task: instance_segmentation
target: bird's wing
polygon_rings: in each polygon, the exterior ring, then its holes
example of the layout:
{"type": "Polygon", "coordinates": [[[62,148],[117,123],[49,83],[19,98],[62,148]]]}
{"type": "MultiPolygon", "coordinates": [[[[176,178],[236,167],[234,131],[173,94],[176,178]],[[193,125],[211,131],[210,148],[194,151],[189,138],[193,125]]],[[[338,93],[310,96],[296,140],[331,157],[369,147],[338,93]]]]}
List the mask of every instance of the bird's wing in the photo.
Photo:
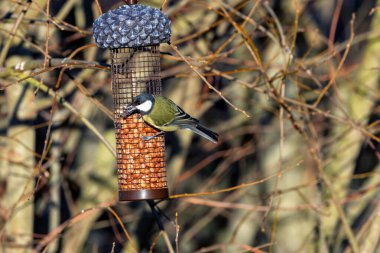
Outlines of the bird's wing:
{"type": "Polygon", "coordinates": [[[159,106],[155,106],[151,115],[155,116],[151,119],[154,121],[154,125],[159,127],[164,126],[177,126],[181,128],[188,126],[194,126],[198,125],[198,120],[193,118],[171,100],[165,97],[158,95],[154,95],[156,102],[159,106]]]}
{"type": "Polygon", "coordinates": [[[166,125],[176,125],[180,127],[184,127],[189,126],[189,125],[194,126],[198,125],[199,121],[198,120],[193,118],[183,110],[183,109],[176,105],[176,107],[175,118],[170,122],[166,125]]]}

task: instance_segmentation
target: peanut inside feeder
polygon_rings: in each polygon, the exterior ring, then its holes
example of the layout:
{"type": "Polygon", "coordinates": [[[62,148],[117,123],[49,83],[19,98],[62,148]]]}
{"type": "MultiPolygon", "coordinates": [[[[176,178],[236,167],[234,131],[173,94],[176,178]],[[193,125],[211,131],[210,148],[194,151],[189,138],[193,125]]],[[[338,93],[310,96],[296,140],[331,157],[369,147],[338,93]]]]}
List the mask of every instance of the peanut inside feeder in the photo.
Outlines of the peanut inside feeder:
{"type": "Polygon", "coordinates": [[[116,137],[117,163],[119,186],[119,201],[167,198],[168,194],[165,165],[165,145],[163,136],[157,137],[145,142],[142,137],[156,134],[157,130],[148,125],[136,114],[126,118],[122,117],[124,107],[132,102],[133,98],[142,93],[161,94],[160,61],[159,43],[170,41],[170,20],[157,9],[136,4],[137,5],[125,5],[101,15],[94,23],[94,38],[99,47],[111,49],[112,71],[112,89],[114,101],[114,114],[116,137]]]}

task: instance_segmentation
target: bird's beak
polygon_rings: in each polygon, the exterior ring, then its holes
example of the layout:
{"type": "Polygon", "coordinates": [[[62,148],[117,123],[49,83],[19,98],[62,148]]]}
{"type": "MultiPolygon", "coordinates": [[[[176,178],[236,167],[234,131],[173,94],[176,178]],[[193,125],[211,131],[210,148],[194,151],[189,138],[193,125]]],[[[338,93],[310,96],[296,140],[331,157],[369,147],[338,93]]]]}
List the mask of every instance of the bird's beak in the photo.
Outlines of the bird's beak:
{"type": "Polygon", "coordinates": [[[133,114],[137,112],[138,112],[138,110],[135,106],[131,104],[132,105],[126,105],[124,108],[122,115],[124,117],[128,117],[133,114]]]}

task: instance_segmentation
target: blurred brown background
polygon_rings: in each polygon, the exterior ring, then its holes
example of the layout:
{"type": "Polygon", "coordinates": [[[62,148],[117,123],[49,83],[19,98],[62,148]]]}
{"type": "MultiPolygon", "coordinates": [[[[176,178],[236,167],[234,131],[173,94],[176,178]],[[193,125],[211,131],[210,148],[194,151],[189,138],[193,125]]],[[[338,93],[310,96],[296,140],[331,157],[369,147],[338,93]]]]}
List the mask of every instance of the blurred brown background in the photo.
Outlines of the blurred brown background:
{"type": "Polygon", "coordinates": [[[148,206],[144,202],[117,203],[117,186],[115,158],[109,147],[115,146],[108,51],[96,48],[92,36],[92,22],[102,13],[123,3],[119,1],[34,0],[30,1],[1,0],[0,8],[0,252],[290,252],[380,252],[379,243],[380,234],[379,171],[380,147],[379,36],[380,14],[377,0],[293,1],[213,0],[139,1],[144,4],[162,9],[172,20],[172,46],[162,45],[162,81],[165,95],[180,105],[183,109],[220,134],[220,141],[216,146],[186,131],[166,134],[168,183],[172,197],[158,205],[171,221],[163,218],[166,233],[159,232],[148,206]],[[191,69],[190,65],[206,78],[208,85],[191,69]],[[211,86],[222,93],[211,91],[211,86]],[[174,50],[177,46],[182,56],[174,50]]]}

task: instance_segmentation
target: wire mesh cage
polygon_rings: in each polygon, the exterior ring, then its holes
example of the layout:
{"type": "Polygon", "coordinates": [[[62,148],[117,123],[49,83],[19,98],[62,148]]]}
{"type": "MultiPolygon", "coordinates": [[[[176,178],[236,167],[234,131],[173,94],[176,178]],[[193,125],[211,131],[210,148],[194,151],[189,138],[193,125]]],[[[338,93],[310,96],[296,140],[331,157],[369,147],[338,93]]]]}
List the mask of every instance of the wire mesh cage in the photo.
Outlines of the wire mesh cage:
{"type": "Polygon", "coordinates": [[[155,199],[166,198],[168,194],[165,165],[165,144],[163,135],[146,141],[142,139],[145,136],[151,136],[157,133],[158,131],[145,123],[140,116],[136,114],[125,118],[122,116],[124,107],[128,104],[132,102],[133,98],[142,93],[160,94],[161,90],[160,67],[160,60],[159,45],[134,48],[120,48],[111,50],[112,68],[112,84],[114,103],[114,115],[116,136],[117,164],[119,184],[119,200],[155,199]]]}

